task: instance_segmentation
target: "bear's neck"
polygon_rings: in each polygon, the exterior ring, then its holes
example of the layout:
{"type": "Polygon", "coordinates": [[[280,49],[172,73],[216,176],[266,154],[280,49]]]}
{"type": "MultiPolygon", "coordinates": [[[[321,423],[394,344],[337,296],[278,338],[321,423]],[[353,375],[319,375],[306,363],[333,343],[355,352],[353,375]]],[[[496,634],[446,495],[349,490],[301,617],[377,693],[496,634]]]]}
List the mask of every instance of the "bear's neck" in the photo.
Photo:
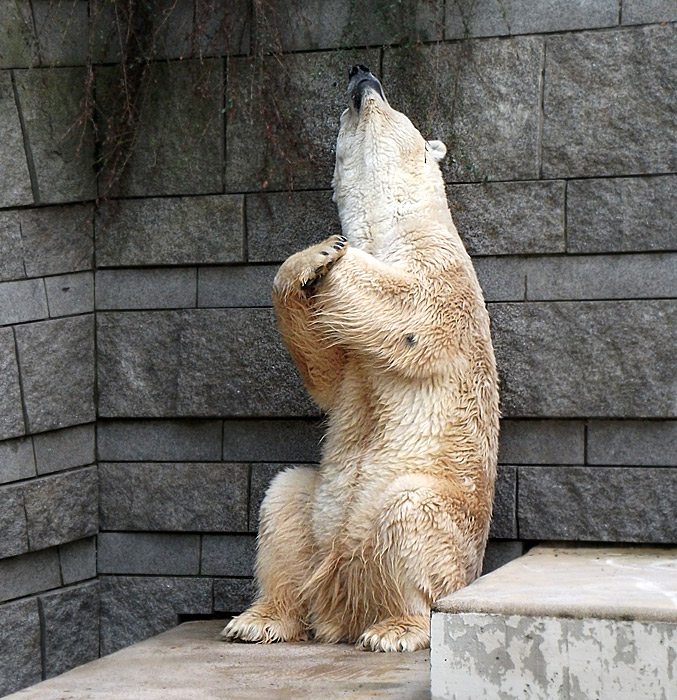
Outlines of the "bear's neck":
{"type": "Polygon", "coordinates": [[[455,231],[448,208],[443,187],[435,187],[424,193],[419,191],[419,195],[425,195],[415,199],[403,189],[379,187],[375,188],[356,188],[342,196],[337,192],[337,201],[343,234],[347,237],[350,244],[384,260],[396,260],[401,254],[405,255],[422,231],[443,228],[455,231]]]}

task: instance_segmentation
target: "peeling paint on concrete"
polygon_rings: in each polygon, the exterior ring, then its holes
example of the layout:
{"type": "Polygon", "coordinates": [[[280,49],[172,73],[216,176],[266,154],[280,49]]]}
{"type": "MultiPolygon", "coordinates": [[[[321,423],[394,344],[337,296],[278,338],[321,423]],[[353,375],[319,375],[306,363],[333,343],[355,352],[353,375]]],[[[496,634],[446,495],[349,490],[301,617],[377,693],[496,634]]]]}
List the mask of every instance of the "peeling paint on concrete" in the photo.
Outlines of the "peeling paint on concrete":
{"type": "MultiPolygon", "coordinates": [[[[622,553],[635,581],[645,593],[641,604],[642,618],[649,617],[654,605],[657,619],[622,619],[628,611],[619,606],[616,618],[611,607],[606,607],[607,617],[576,617],[571,611],[580,611],[582,602],[591,610],[601,611],[599,596],[620,596],[626,578],[610,576],[607,581],[594,581],[599,575],[599,565],[581,566],[582,551],[570,552],[576,560],[575,577],[583,586],[567,585],[566,574],[556,584],[547,565],[547,549],[539,548],[539,566],[535,568],[527,555],[520,570],[519,560],[508,567],[504,591],[500,586],[501,569],[495,572],[488,586],[483,586],[481,578],[475,585],[478,612],[449,612],[455,605],[452,595],[438,606],[432,617],[431,659],[433,700],[635,700],[641,699],[677,700],[675,677],[677,661],[677,620],[666,620],[665,580],[655,572],[675,569],[675,550],[657,550],[652,554],[664,560],[642,568],[646,551],[633,564],[631,549],[622,553]],[[520,603],[521,614],[505,613],[510,591],[520,603]],[[520,575],[528,579],[527,598],[520,586],[520,575]],[[535,573],[544,570],[551,578],[539,579],[535,573]],[[492,611],[492,594],[496,592],[496,610],[492,611]],[[549,614],[542,614],[545,604],[550,604],[549,614]],[[528,615],[529,604],[536,613],[528,615]]],[[[559,548],[556,553],[560,575],[566,569],[567,553],[559,548]]],[[[463,609],[472,608],[472,586],[464,590],[463,609]]]]}

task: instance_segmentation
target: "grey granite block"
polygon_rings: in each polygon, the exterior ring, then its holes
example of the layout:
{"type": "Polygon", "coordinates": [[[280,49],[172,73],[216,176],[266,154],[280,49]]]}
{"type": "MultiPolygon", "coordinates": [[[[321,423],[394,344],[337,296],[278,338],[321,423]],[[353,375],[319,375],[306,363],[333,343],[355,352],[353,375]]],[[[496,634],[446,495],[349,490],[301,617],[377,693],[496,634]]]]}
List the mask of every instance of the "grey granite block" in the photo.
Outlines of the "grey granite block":
{"type": "Polygon", "coordinates": [[[15,71],[15,75],[21,110],[30,145],[35,168],[39,201],[43,203],[69,202],[94,199],[97,193],[94,172],[94,142],[92,129],[88,120],[82,119],[86,85],[86,73],[84,68],[51,68],[15,71]],[[45,103],[51,105],[49,110],[44,108],[45,103]]]}
{"type": "Polygon", "coordinates": [[[446,187],[453,219],[470,255],[505,255],[564,252],[565,246],[564,229],[564,196],[565,188],[563,182],[530,182],[488,183],[451,186],[446,187]]]}
{"type": "Polygon", "coordinates": [[[320,444],[324,431],[322,421],[309,419],[295,419],[293,420],[233,420],[224,422],[224,436],[223,459],[229,461],[282,462],[320,462],[320,444]]]}
{"type": "Polygon", "coordinates": [[[248,466],[243,464],[165,463],[146,463],[134,464],[104,463],[99,466],[100,490],[100,523],[103,530],[193,531],[245,531],[247,524],[248,466]]]}
{"type": "Polygon", "coordinates": [[[200,535],[193,535],[154,533],[133,533],[105,532],[98,535],[98,572],[102,574],[141,574],[196,575],[200,573],[200,535]]]}
{"type": "Polygon", "coordinates": [[[638,24],[654,22],[673,22],[677,21],[677,6],[673,0],[623,0],[622,7],[622,13],[621,24],[638,24]]]}
{"type": "Polygon", "coordinates": [[[256,553],[256,538],[252,535],[202,535],[201,574],[208,575],[250,577],[254,575],[254,565],[256,553]]]}
{"type": "Polygon", "coordinates": [[[457,182],[478,182],[486,180],[537,179],[539,170],[539,100],[543,55],[543,40],[539,37],[523,37],[514,39],[473,41],[387,50],[384,59],[384,88],[390,103],[408,116],[426,138],[441,139],[448,147],[448,156],[442,163],[445,180],[457,182]]]}
{"type": "MultiPolygon", "coordinates": [[[[114,196],[142,196],[215,193],[222,191],[223,125],[223,60],[219,58],[200,61],[172,61],[151,63],[145,78],[145,98],[141,103],[135,135],[135,145],[119,181],[111,181],[111,173],[104,168],[99,177],[99,187],[102,193],[114,196]]],[[[98,111],[97,120],[103,143],[117,122],[121,100],[119,65],[98,70],[96,83],[98,111]]]]}
{"type": "Polygon", "coordinates": [[[0,484],[29,478],[36,475],[36,462],[33,450],[33,446],[30,438],[23,438],[0,442],[0,484]]]}
{"type": "Polygon", "coordinates": [[[312,415],[318,412],[307,395],[279,337],[272,309],[193,310],[114,313],[98,313],[98,363],[99,415],[103,417],[272,416],[312,415]]]}
{"type": "Polygon", "coordinates": [[[92,271],[45,278],[45,283],[50,317],[58,317],[86,313],[94,311],[94,279],[92,271]]]}
{"type": "Polygon", "coordinates": [[[677,466],[677,421],[590,421],[588,425],[587,450],[587,461],[591,464],[641,466],[647,465],[658,466],[677,466]]]}
{"type": "Polygon", "coordinates": [[[31,6],[23,3],[3,2],[0,6],[0,68],[15,67],[27,67],[37,63],[37,55],[34,43],[34,35],[32,29],[31,6]]]}
{"type": "Polygon", "coordinates": [[[671,417],[677,415],[677,376],[674,371],[674,348],[677,344],[677,304],[670,300],[644,301],[495,303],[490,309],[494,344],[502,385],[501,397],[503,414],[507,417],[671,417]]]}
{"type": "Polygon", "coordinates": [[[63,584],[67,585],[96,577],[97,573],[97,561],[96,538],[94,537],[84,539],[68,543],[58,546],[63,584]]]}
{"type": "Polygon", "coordinates": [[[673,543],[677,537],[674,495],[677,489],[677,469],[614,467],[519,467],[518,517],[520,537],[525,539],[603,541],[655,543],[673,543]]]}
{"type": "Polygon", "coordinates": [[[99,310],[122,309],[126,310],[139,309],[157,309],[195,307],[197,298],[197,270],[193,268],[176,268],[172,269],[158,268],[157,269],[101,270],[97,272],[96,283],[96,306],[99,310]]]}
{"type": "Polygon", "coordinates": [[[88,3],[84,0],[76,0],[65,3],[55,3],[50,0],[31,0],[36,30],[35,36],[41,65],[85,65],[88,57],[89,24],[88,17],[88,3]]]}
{"type": "Polygon", "coordinates": [[[41,647],[41,633],[37,599],[32,598],[0,606],[0,647],[4,651],[0,656],[0,697],[30,685],[40,682],[42,678],[41,647]]]}
{"type": "Polygon", "coordinates": [[[0,328],[0,439],[4,439],[23,435],[25,430],[20,383],[13,332],[11,328],[0,328]]]}
{"type": "Polygon", "coordinates": [[[79,539],[95,534],[98,530],[98,483],[96,466],[34,480],[25,484],[23,488],[28,528],[29,544],[32,551],[79,539]]]}
{"type": "Polygon", "coordinates": [[[536,464],[540,465],[573,464],[583,464],[585,460],[585,425],[583,421],[541,420],[507,420],[501,422],[499,441],[499,464],[536,464]]]}
{"type": "Polygon", "coordinates": [[[221,460],[222,422],[216,420],[166,421],[162,420],[142,421],[104,421],[97,423],[98,449],[99,459],[107,461],[142,461],[146,460],[159,461],[165,460],[182,461],[217,461],[221,460]]]}
{"type": "Polygon", "coordinates": [[[485,301],[489,302],[498,301],[517,301],[526,299],[527,260],[519,257],[496,256],[498,257],[477,257],[472,261],[482,289],[485,301]]]}
{"type": "Polygon", "coordinates": [[[256,585],[254,579],[233,578],[229,579],[215,579],[213,584],[214,586],[214,611],[234,614],[238,614],[250,606],[255,597],[256,591],[256,585]]]}
{"type": "Polygon", "coordinates": [[[212,610],[212,580],[204,578],[192,578],[101,576],[101,654],[105,655],[176,626],[180,614],[210,614],[212,610]]]}
{"type": "Polygon", "coordinates": [[[403,3],[393,3],[388,0],[378,0],[367,3],[357,3],[350,0],[337,0],[329,3],[322,0],[304,0],[293,3],[274,3],[257,5],[255,18],[267,50],[284,52],[358,46],[373,46],[381,44],[396,44],[420,41],[442,40],[444,24],[442,0],[419,0],[403,3]]]}
{"type": "Polygon", "coordinates": [[[23,261],[23,248],[18,211],[0,211],[0,281],[21,279],[26,277],[23,261]]]}
{"type": "Polygon", "coordinates": [[[517,515],[516,511],[517,487],[517,473],[515,467],[501,466],[498,470],[490,531],[489,535],[493,538],[512,539],[517,538],[517,515]]]}
{"type": "Polygon", "coordinates": [[[33,440],[38,474],[45,474],[75,467],[88,465],[95,462],[95,438],[94,425],[90,424],[34,435],[33,440]]]}
{"type": "Polygon", "coordinates": [[[93,421],[95,417],[94,400],[94,318],[90,315],[42,322],[17,327],[15,331],[29,431],[33,432],[49,430],[93,421]]]}
{"type": "Polygon", "coordinates": [[[45,678],[49,678],[96,659],[99,655],[99,582],[90,582],[39,596],[39,603],[44,626],[43,639],[45,678]]]}
{"type": "Polygon", "coordinates": [[[94,208],[91,204],[43,207],[32,209],[24,209],[19,212],[21,226],[26,274],[31,277],[50,275],[55,275],[92,269],[94,252],[93,233],[94,208]]]}
{"type": "Polygon", "coordinates": [[[28,540],[26,514],[24,506],[23,489],[19,487],[0,487],[0,558],[13,557],[28,551],[28,540]]]}
{"type": "Polygon", "coordinates": [[[58,555],[56,548],[42,550],[0,560],[0,602],[16,598],[24,597],[36,593],[59,587],[61,583],[58,555]]]}
{"type": "Polygon", "coordinates": [[[674,202],[677,197],[677,176],[668,175],[652,177],[613,178],[575,180],[567,184],[567,251],[575,253],[627,252],[677,249],[677,234],[674,227],[674,202]]]}
{"type": "MultiPolygon", "coordinates": [[[[0,206],[5,207],[29,204],[33,202],[33,196],[27,158],[24,148],[24,142],[18,110],[15,100],[10,71],[0,71],[0,141],[3,145],[0,155],[0,206]]],[[[6,10],[0,8],[0,19],[6,10]]],[[[4,34],[4,26],[0,31],[4,34]]],[[[0,36],[0,43],[4,37],[0,36]]]]}
{"type": "Polygon", "coordinates": [[[524,554],[524,545],[521,541],[501,540],[492,540],[490,539],[487,544],[482,571],[483,576],[497,569],[524,554]]]}
{"type": "Polygon", "coordinates": [[[226,108],[228,116],[226,127],[226,191],[258,191],[268,189],[294,189],[328,188],[331,183],[334,163],[333,148],[336,138],[340,114],[347,106],[346,82],[348,68],[355,63],[366,64],[377,70],[379,62],[378,50],[347,50],[340,52],[308,53],[269,57],[262,61],[251,58],[230,59],[228,65],[226,108]]]}
{"type": "Polygon", "coordinates": [[[635,174],[673,172],[677,169],[677,150],[674,139],[676,96],[670,86],[677,67],[677,45],[674,26],[666,25],[607,32],[558,36],[547,39],[543,131],[543,173],[545,177],[635,174]]]}
{"type": "Polygon", "coordinates": [[[557,0],[452,0],[446,3],[446,39],[461,39],[469,37],[496,36],[588,29],[616,26],[619,20],[619,4],[614,0],[586,0],[582,2],[562,3],[557,0]]]}
{"type": "Polygon", "coordinates": [[[275,193],[253,193],[246,196],[246,216],[248,240],[248,258],[250,262],[281,262],[291,255],[332,235],[339,234],[341,230],[336,207],[332,200],[330,191],[290,191],[275,193]]]}
{"type": "Polygon", "coordinates": [[[278,269],[278,265],[208,267],[199,269],[198,286],[198,307],[272,307],[272,286],[274,277],[278,269]]]}
{"type": "Polygon", "coordinates": [[[218,196],[146,199],[113,202],[108,208],[101,208],[96,222],[97,266],[179,265],[206,263],[223,263],[243,261],[243,197],[236,195],[216,195],[218,196]]]}
{"type": "Polygon", "coordinates": [[[5,325],[28,322],[43,319],[48,316],[47,298],[45,292],[45,286],[42,279],[32,279],[0,283],[0,325],[5,325]]]}
{"type": "MultiPolygon", "coordinates": [[[[154,39],[154,59],[178,59],[247,54],[250,46],[251,14],[248,0],[233,0],[224,5],[212,3],[195,3],[191,0],[155,0],[150,17],[154,39]]],[[[119,63],[120,59],[120,40],[118,26],[126,33],[127,25],[122,17],[115,18],[114,9],[109,3],[97,3],[89,8],[93,27],[97,41],[93,47],[94,61],[119,63]]]]}
{"type": "Polygon", "coordinates": [[[527,260],[526,268],[526,295],[529,300],[621,299],[668,298],[677,296],[677,253],[653,253],[644,254],[544,257],[527,260]]]}

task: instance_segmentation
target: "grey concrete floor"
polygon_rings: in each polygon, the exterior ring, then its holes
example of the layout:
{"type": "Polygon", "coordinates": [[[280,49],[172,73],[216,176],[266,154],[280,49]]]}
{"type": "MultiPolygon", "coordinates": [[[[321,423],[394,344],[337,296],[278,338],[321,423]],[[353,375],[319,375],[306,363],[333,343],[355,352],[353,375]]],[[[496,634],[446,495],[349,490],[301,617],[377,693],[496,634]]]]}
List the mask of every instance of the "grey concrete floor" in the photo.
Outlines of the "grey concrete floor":
{"type": "Polygon", "coordinates": [[[4,700],[309,700],[378,699],[401,700],[430,700],[429,654],[427,650],[410,654],[362,652],[348,645],[330,645],[307,643],[260,645],[224,643],[217,637],[225,621],[188,622],[170,631],[31,687],[8,696],[4,700]]]}

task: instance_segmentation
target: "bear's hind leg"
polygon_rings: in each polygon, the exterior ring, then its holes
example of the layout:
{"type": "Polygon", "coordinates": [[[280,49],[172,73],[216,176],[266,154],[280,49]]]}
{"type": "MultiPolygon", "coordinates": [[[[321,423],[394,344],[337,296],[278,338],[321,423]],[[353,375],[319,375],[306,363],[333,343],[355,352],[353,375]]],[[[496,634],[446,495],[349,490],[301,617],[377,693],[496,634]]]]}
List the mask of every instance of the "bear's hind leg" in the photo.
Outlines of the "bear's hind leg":
{"type": "Polygon", "coordinates": [[[300,641],[308,638],[306,622],[306,608],[301,595],[302,586],[308,575],[313,550],[311,538],[311,504],[315,488],[316,470],[308,467],[297,467],[280,473],[272,482],[262,503],[256,566],[256,575],[259,591],[258,599],[248,610],[231,620],[222,633],[223,639],[266,643],[282,641],[300,641]]]}
{"type": "Polygon", "coordinates": [[[384,583],[383,590],[397,592],[382,607],[389,612],[385,617],[367,628],[358,638],[357,648],[376,651],[414,651],[428,646],[430,607],[434,601],[470,583],[478,548],[477,541],[483,539],[464,525],[461,513],[469,511],[463,492],[454,493],[450,486],[433,477],[413,473],[397,480],[388,494],[376,526],[374,551],[384,583]]]}

